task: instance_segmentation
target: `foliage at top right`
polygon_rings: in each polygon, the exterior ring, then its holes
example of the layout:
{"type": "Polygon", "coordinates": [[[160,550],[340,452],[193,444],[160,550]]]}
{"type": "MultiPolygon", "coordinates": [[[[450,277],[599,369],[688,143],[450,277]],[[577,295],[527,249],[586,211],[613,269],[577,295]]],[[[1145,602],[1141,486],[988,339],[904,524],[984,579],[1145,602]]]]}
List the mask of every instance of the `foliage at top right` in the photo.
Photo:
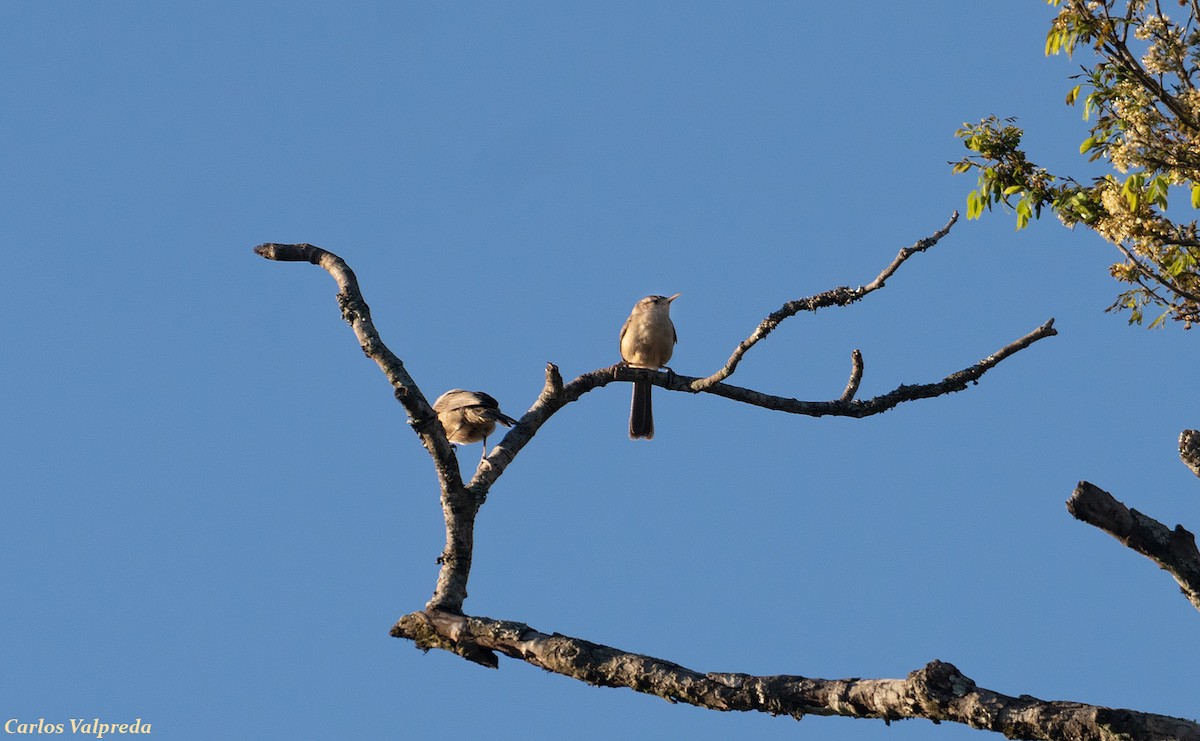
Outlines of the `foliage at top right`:
{"type": "Polygon", "coordinates": [[[977,218],[998,203],[1014,209],[1019,230],[1048,208],[1069,228],[1082,223],[1115,246],[1121,257],[1109,270],[1118,281],[1128,285],[1108,310],[1128,311],[1130,323],[1143,323],[1147,309],[1158,313],[1149,326],[1161,326],[1169,319],[1182,322],[1185,329],[1200,321],[1200,239],[1197,234],[1196,210],[1200,208],[1200,33],[1200,0],[1176,0],[1169,17],[1158,0],[1047,0],[1059,10],[1050,27],[1045,47],[1047,55],[1090,50],[1092,58],[1066,96],[1067,105],[1079,105],[1090,127],[1078,150],[1092,161],[1105,160],[1112,171],[1087,183],[1053,174],[1029,161],[1020,145],[1023,132],[1011,119],[987,118],[975,124],[964,124],[957,134],[972,153],[953,165],[955,173],[978,171],[978,187],[968,195],[967,218],[977,218]],[[1167,216],[1169,200],[1185,213],[1182,220],[1167,216]]]}

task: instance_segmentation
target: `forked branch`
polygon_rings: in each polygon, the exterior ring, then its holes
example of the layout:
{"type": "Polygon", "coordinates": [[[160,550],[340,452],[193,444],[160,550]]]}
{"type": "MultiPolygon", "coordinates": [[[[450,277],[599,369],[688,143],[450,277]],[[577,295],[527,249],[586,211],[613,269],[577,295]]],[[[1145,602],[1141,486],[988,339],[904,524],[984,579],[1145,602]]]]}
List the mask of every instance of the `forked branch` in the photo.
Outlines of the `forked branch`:
{"type": "MultiPolygon", "coordinates": [[[[257,254],[275,261],[308,262],[326,269],[339,285],[338,303],[356,335],[365,354],[380,366],[435,464],[441,488],[441,501],[446,527],[446,546],[438,560],[441,565],[435,591],[426,609],[460,614],[467,595],[467,584],[473,556],[473,520],[496,480],[552,415],[587,392],[614,382],[645,378],[670,390],[708,393],[773,410],[806,415],[863,417],[881,413],[903,402],[937,396],[964,389],[1005,358],[1044,337],[1055,335],[1052,320],[978,363],[932,384],[902,385],[884,395],[866,400],[854,399],[862,376],[862,355],[855,351],[850,381],[839,399],[832,401],[802,401],[720,383],[716,375],[702,379],[616,365],[584,373],[566,385],[554,364],[547,364],[545,385],[536,402],[482,461],[467,486],[463,484],[454,451],[429,404],[399,358],[386,347],[375,328],[353,272],[339,256],[313,245],[267,243],[255,248],[257,254]]],[[[937,233],[901,250],[891,264],[870,283],[857,289],[842,288],[793,302],[771,316],[732,358],[721,378],[729,376],[741,355],[783,319],[801,310],[851,303],[878,289],[912,255],[932,247],[956,222],[957,214],[937,233]]]]}

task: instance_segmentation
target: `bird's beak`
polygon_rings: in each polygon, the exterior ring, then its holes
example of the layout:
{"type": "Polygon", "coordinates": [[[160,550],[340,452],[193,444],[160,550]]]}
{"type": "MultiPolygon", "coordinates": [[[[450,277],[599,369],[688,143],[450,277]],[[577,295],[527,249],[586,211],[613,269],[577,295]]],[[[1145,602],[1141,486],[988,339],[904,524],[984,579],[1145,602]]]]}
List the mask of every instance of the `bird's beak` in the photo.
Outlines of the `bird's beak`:
{"type": "Polygon", "coordinates": [[[678,293],[677,293],[667,298],[667,300],[668,304],[669,304],[679,297],[682,294],[678,293]]]}

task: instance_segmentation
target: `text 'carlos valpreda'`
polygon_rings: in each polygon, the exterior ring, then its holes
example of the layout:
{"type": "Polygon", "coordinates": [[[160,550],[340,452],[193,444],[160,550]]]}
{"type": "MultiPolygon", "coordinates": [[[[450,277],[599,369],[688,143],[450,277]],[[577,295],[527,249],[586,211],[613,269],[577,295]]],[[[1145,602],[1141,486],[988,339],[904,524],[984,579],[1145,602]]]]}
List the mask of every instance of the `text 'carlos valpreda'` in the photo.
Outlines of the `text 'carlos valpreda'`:
{"type": "Polygon", "coordinates": [[[143,722],[141,718],[136,718],[133,722],[121,723],[103,722],[98,717],[91,720],[79,718],[71,718],[64,722],[49,722],[44,718],[40,718],[36,721],[25,721],[15,718],[8,719],[3,726],[5,734],[68,734],[89,736],[99,739],[106,736],[132,734],[152,734],[152,725],[148,722],[143,722]]]}

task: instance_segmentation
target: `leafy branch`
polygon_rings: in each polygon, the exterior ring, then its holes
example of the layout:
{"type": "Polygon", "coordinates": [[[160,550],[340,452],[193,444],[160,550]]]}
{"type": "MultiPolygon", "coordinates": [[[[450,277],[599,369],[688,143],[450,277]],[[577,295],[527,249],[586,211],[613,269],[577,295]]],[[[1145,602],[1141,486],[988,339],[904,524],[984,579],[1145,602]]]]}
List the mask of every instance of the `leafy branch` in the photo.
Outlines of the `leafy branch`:
{"type": "Polygon", "coordinates": [[[1048,0],[1060,9],[1046,37],[1046,54],[1071,54],[1089,47],[1096,61],[1074,78],[1081,80],[1067,91],[1066,105],[1077,105],[1082,94],[1082,115],[1090,125],[1078,151],[1090,161],[1105,161],[1113,170],[1086,183],[1049,172],[1031,162],[1020,145],[1023,133],[1012,118],[987,117],[975,124],[965,123],[956,133],[971,154],[952,164],[954,173],[976,172],[979,184],[967,195],[967,217],[974,220],[997,205],[1015,213],[1017,229],[1023,229],[1049,209],[1068,227],[1083,225],[1113,244],[1122,258],[1109,269],[1114,278],[1133,287],[1121,293],[1109,309],[1129,311],[1130,323],[1143,323],[1148,306],[1163,309],[1149,326],[1162,326],[1167,318],[1182,322],[1185,329],[1200,320],[1200,241],[1195,220],[1176,220],[1167,215],[1169,203],[1181,190],[1188,191],[1190,208],[1200,209],[1200,96],[1195,77],[1200,69],[1200,37],[1196,14],[1200,3],[1191,2],[1185,21],[1177,23],[1164,16],[1156,3],[1128,0],[1123,12],[1115,12],[1118,0],[1048,0]]]}

